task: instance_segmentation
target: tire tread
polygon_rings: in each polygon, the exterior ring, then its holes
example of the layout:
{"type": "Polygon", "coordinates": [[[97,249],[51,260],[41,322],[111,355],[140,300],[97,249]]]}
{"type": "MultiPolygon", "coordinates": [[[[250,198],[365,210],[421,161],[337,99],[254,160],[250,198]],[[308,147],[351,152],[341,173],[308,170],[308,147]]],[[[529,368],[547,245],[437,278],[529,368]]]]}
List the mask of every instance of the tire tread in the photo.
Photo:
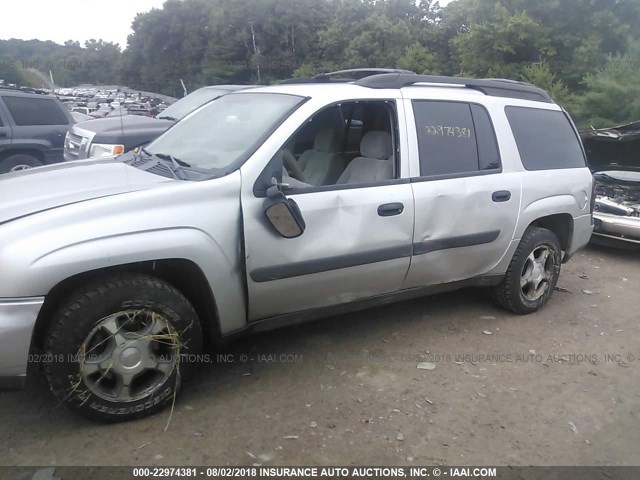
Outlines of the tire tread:
{"type": "MultiPolygon", "coordinates": [[[[528,309],[524,309],[520,303],[514,298],[520,292],[514,292],[511,286],[514,281],[514,276],[520,276],[514,270],[517,262],[525,249],[527,249],[531,241],[536,237],[550,234],[553,235],[557,244],[559,243],[554,233],[547,229],[540,227],[529,227],[525,232],[517,248],[506,272],[505,277],[499,285],[490,289],[490,294],[493,301],[499,306],[514,313],[521,314],[531,313],[528,309]]],[[[546,296],[547,301],[550,294],[546,296]]],[[[551,285],[552,289],[556,285],[551,285]]],[[[547,302],[545,301],[541,307],[547,302]]]]}
{"type": "MultiPolygon", "coordinates": [[[[164,291],[180,301],[187,310],[197,319],[197,314],[188,299],[177,289],[163,280],[144,274],[121,273],[110,276],[81,288],[67,298],[52,316],[49,329],[45,343],[45,352],[51,352],[59,340],[72,326],[68,323],[73,320],[73,314],[97,298],[113,290],[124,288],[136,289],[143,287],[164,291]]],[[[61,403],[65,402],[66,393],[64,388],[57,388],[58,382],[52,371],[52,365],[48,362],[43,362],[44,375],[52,393],[61,403]]],[[[142,411],[126,418],[127,420],[140,418],[156,412],[142,411]]],[[[105,422],[121,421],[121,419],[109,419],[95,413],[92,419],[105,422]]],[[[85,411],[84,416],[90,416],[85,411]]]]}

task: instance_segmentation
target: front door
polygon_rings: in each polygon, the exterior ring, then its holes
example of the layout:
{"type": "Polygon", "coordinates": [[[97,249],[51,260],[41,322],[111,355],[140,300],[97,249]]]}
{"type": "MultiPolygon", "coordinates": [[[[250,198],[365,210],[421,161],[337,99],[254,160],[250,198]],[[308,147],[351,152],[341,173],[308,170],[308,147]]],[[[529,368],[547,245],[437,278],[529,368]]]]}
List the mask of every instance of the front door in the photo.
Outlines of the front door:
{"type": "MultiPolygon", "coordinates": [[[[364,125],[359,152],[348,155],[349,143],[345,137],[347,130],[354,131],[344,119],[319,128],[313,118],[308,119],[284,145],[292,150],[285,153],[290,158],[284,177],[290,188],[283,188],[283,193],[298,204],[307,228],[299,238],[285,239],[277,233],[264,214],[266,198],[255,193],[253,186],[243,185],[242,202],[250,321],[349,302],[399,290],[409,268],[412,246],[414,211],[412,188],[408,181],[408,169],[401,159],[403,139],[406,135],[403,121],[398,124],[398,106],[394,100],[367,102],[367,107],[376,110],[378,115],[371,115],[364,125]],[[305,152],[298,152],[296,138],[307,139],[305,124],[314,126],[317,137],[305,152]]],[[[314,117],[334,118],[323,110],[329,107],[343,112],[348,107],[342,102],[319,110],[314,117]]],[[[281,150],[277,155],[285,156],[281,150]]]]}

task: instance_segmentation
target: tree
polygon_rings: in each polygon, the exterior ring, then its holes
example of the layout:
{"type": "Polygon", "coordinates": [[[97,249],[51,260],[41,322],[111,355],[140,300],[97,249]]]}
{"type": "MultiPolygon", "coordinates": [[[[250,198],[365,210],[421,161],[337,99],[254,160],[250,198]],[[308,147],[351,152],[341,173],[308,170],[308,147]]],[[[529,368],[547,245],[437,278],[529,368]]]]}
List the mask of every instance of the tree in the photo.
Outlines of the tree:
{"type": "Polygon", "coordinates": [[[62,45],[43,41],[0,40],[0,73],[12,83],[31,83],[39,87],[41,80],[29,76],[32,68],[47,76],[50,69],[58,85],[69,86],[85,83],[119,84],[176,96],[182,95],[181,78],[190,90],[215,83],[271,84],[293,76],[307,76],[344,68],[365,67],[398,67],[422,73],[522,79],[545,88],[559,102],[581,118],[601,124],[634,117],[636,73],[614,67],[616,63],[629,62],[639,71],[640,53],[630,47],[629,39],[639,43],[640,0],[457,0],[442,8],[436,0],[166,0],[163,7],[136,16],[126,50],[104,40],[90,40],[83,45],[70,39],[62,45]],[[625,96],[627,100],[611,99],[612,92],[625,96]]]}
{"type": "Polygon", "coordinates": [[[519,75],[522,64],[543,57],[552,56],[556,53],[549,40],[548,31],[524,11],[512,12],[500,1],[477,0],[476,8],[468,11],[468,22],[450,42],[459,64],[461,73],[470,76],[515,78],[519,75]]]}
{"type": "Polygon", "coordinates": [[[586,91],[578,97],[573,113],[580,125],[584,127],[592,127],[600,128],[629,123],[640,119],[640,44],[636,43],[629,53],[623,56],[611,56],[604,68],[599,69],[596,73],[587,75],[584,82],[586,91]]]}
{"type": "Polygon", "coordinates": [[[408,25],[404,22],[393,20],[380,14],[376,14],[365,19],[358,27],[357,32],[349,42],[345,52],[345,64],[351,67],[390,67],[395,66],[397,62],[411,43],[411,37],[408,25]]]}
{"type": "Polygon", "coordinates": [[[418,43],[415,43],[407,47],[404,53],[398,60],[397,65],[400,68],[413,71],[419,74],[428,74],[435,75],[440,74],[438,63],[435,55],[427,49],[418,43]]]}
{"type": "Polygon", "coordinates": [[[522,80],[532,84],[547,91],[555,102],[564,106],[568,104],[572,101],[572,97],[568,89],[564,84],[551,70],[547,62],[543,61],[526,65],[523,70],[522,80]]]}

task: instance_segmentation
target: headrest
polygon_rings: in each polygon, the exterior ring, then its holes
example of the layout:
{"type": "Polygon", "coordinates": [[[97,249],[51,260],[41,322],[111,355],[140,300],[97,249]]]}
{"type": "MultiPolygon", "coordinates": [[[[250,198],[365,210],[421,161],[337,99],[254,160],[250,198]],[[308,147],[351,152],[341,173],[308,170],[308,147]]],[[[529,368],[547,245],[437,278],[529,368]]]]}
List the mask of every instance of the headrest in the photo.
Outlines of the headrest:
{"type": "Polygon", "coordinates": [[[314,145],[314,150],[320,152],[335,153],[336,149],[337,139],[337,133],[334,129],[330,128],[324,128],[319,130],[315,138],[314,145]]]}
{"type": "Polygon", "coordinates": [[[393,152],[391,135],[389,133],[382,131],[372,131],[365,134],[361,142],[360,150],[363,157],[372,158],[383,160],[387,160],[391,157],[393,152]]]}

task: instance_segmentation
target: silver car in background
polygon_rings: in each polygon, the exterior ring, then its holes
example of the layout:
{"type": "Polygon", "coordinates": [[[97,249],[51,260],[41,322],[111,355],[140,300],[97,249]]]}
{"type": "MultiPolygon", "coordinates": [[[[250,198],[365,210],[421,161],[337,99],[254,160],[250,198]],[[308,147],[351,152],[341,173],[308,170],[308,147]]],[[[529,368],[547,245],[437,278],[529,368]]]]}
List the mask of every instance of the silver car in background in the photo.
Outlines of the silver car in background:
{"type": "Polygon", "coordinates": [[[640,249],[640,121],[635,123],[609,128],[588,130],[581,133],[587,156],[589,166],[594,173],[595,185],[594,242],[614,246],[623,246],[633,249],[640,249]]]}

